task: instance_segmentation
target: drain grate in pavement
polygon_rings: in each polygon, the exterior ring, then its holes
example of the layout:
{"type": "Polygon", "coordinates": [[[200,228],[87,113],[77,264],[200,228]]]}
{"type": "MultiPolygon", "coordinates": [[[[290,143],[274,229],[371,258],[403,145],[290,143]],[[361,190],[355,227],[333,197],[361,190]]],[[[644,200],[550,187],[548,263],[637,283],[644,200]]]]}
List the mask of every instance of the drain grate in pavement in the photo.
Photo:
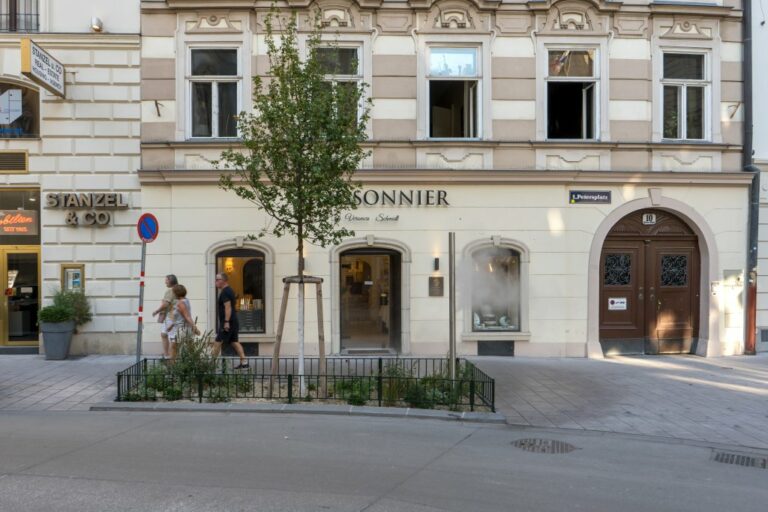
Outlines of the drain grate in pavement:
{"type": "Polygon", "coordinates": [[[768,469],[768,458],[764,457],[735,452],[713,451],[712,460],[716,462],[747,467],[752,467],[762,469],[768,469]]]}
{"type": "Polygon", "coordinates": [[[577,449],[576,447],[566,442],[556,440],[535,438],[529,438],[527,439],[520,439],[511,443],[514,446],[520,449],[534,453],[557,454],[569,453],[577,449]]]}

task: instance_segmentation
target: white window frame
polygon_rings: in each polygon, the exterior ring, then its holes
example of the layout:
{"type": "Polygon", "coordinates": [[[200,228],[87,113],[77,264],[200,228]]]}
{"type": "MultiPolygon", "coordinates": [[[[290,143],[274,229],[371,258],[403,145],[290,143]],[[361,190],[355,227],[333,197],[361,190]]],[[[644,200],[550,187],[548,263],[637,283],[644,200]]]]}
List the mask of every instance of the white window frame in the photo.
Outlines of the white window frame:
{"type": "Polygon", "coordinates": [[[712,101],[711,94],[712,87],[711,74],[710,51],[699,49],[673,48],[661,48],[661,55],[660,74],[658,83],[660,103],[661,139],[665,141],[693,141],[702,142],[711,140],[712,114],[711,109],[712,101]],[[684,55],[703,55],[703,80],[687,79],[668,79],[664,77],[664,56],[673,54],[684,55]],[[704,87],[702,111],[703,122],[702,138],[687,138],[687,86],[704,87]],[[668,138],[664,136],[664,86],[677,86],[681,88],[679,94],[678,103],[682,113],[679,120],[679,129],[681,136],[676,138],[668,138]]]}
{"type": "Polygon", "coordinates": [[[242,84],[243,72],[241,47],[229,44],[221,45],[191,45],[187,47],[185,68],[186,96],[186,138],[190,140],[213,140],[217,139],[234,140],[240,138],[240,134],[228,137],[220,137],[218,133],[218,83],[237,83],[237,112],[243,112],[242,91],[242,84]],[[192,52],[199,50],[237,50],[237,75],[192,75],[192,52]],[[212,83],[212,89],[211,104],[212,102],[211,136],[193,136],[192,132],[193,124],[192,115],[193,83],[212,83]]]}
{"type": "MultiPolygon", "coordinates": [[[[575,141],[591,142],[600,140],[601,98],[602,98],[600,64],[602,62],[600,48],[592,45],[581,46],[561,45],[546,45],[546,73],[544,77],[545,83],[545,111],[544,122],[546,127],[545,136],[547,140],[570,142],[575,141]],[[589,82],[593,83],[594,87],[592,131],[594,137],[564,138],[549,138],[549,105],[548,101],[549,89],[549,83],[561,83],[577,82],[582,83],[589,82]],[[573,77],[549,77],[549,54],[554,51],[593,51],[593,76],[573,77]]],[[[586,129],[586,119],[582,119],[582,131],[586,129]]],[[[582,107],[586,108],[586,99],[582,96],[582,107]]]]}
{"type": "MultiPolygon", "coordinates": [[[[356,41],[333,41],[322,40],[317,48],[339,48],[347,49],[352,48],[356,49],[357,55],[357,73],[353,75],[335,74],[328,74],[324,75],[325,81],[332,82],[356,82],[360,86],[364,81],[364,60],[363,56],[364,50],[364,46],[362,42],[356,41]]],[[[358,118],[359,120],[365,100],[370,91],[366,91],[360,98],[358,105],[358,118]]]]}
{"type": "MultiPolygon", "coordinates": [[[[429,34],[419,38],[416,50],[417,60],[417,78],[418,82],[416,103],[417,107],[417,139],[432,141],[464,141],[487,140],[492,139],[491,108],[491,36],[483,34],[429,34]],[[429,91],[429,47],[477,48],[478,85],[477,112],[477,132],[473,138],[433,138],[429,136],[430,114],[429,91]]],[[[465,80],[463,77],[457,80],[465,80]]]]}
{"type": "Polygon", "coordinates": [[[440,43],[429,43],[427,46],[425,75],[426,89],[426,135],[429,140],[478,140],[482,139],[483,113],[482,103],[483,99],[482,88],[483,78],[482,45],[478,44],[440,43]],[[469,113],[468,116],[476,116],[474,123],[477,133],[467,137],[434,137],[430,136],[431,116],[431,108],[430,85],[433,80],[436,81],[476,82],[475,93],[475,111],[469,113]],[[475,50],[476,75],[472,76],[430,76],[431,60],[432,48],[470,48],[475,50]]]}
{"type": "MultiPolygon", "coordinates": [[[[588,143],[610,140],[610,122],[608,114],[609,94],[609,77],[608,38],[604,36],[591,36],[579,38],[579,44],[571,44],[564,42],[564,38],[560,36],[538,36],[536,40],[536,134],[537,140],[559,143],[588,143]],[[595,50],[594,71],[597,84],[595,103],[595,120],[594,139],[548,139],[548,96],[549,50],[595,50]]],[[[583,81],[580,77],[574,81],[583,81]]]]}

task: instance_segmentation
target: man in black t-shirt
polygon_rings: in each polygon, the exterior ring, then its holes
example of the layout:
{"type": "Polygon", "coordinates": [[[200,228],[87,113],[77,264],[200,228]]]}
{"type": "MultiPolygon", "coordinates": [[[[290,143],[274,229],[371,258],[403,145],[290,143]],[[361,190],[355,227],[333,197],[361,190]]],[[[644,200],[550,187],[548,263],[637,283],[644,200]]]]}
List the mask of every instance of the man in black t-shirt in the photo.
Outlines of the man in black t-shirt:
{"type": "Polygon", "coordinates": [[[240,364],[235,369],[249,368],[242,345],[238,342],[238,337],[239,325],[235,308],[235,303],[236,297],[234,291],[228,284],[228,276],[224,273],[220,273],[216,275],[215,287],[220,290],[217,302],[218,304],[217,333],[213,350],[213,356],[218,357],[223,343],[229,343],[240,358],[240,364]]]}

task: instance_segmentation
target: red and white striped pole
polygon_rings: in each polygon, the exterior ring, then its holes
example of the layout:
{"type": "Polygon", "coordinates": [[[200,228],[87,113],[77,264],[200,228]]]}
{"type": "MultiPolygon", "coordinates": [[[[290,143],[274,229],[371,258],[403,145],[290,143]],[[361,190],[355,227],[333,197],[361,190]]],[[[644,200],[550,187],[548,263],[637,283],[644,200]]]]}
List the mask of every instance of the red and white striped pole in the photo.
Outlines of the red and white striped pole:
{"type": "Polygon", "coordinates": [[[141,356],[143,326],[143,313],[144,291],[145,266],[146,254],[146,242],[142,242],[141,264],[140,273],[140,290],[139,294],[138,317],[136,353],[136,360],[137,364],[140,362],[141,356]]]}

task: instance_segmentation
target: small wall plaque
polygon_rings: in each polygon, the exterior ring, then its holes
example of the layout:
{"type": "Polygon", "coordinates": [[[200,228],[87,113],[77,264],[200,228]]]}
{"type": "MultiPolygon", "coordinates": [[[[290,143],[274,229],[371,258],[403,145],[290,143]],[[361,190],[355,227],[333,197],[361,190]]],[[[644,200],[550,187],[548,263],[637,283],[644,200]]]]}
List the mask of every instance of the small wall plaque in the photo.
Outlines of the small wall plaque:
{"type": "Polygon", "coordinates": [[[444,276],[430,276],[429,279],[429,297],[442,297],[444,294],[444,276]]]}

